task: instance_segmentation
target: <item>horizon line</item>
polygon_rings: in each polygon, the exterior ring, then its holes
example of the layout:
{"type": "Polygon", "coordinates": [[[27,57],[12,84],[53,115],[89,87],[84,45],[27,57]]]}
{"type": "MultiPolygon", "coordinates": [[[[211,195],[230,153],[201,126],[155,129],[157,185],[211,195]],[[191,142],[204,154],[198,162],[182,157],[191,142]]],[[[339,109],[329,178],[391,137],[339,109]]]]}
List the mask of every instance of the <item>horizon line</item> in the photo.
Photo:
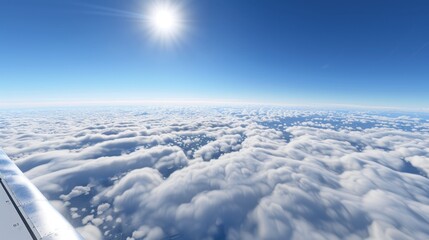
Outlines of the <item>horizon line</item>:
{"type": "Polygon", "coordinates": [[[15,108],[19,109],[40,108],[63,107],[87,107],[130,106],[144,106],[150,104],[169,106],[185,106],[189,105],[210,106],[214,106],[218,105],[223,106],[263,106],[290,107],[313,108],[355,109],[378,110],[388,110],[395,111],[393,110],[408,112],[418,112],[427,113],[429,112],[429,108],[412,108],[393,106],[388,106],[372,105],[327,103],[319,104],[313,103],[309,104],[282,102],[252,101],[247,101],[232,99],[225,100],[207,99],[166,99],[162,100],[158,99],[143,99],[139,100],[101,100],[59,101],[49,100],[51,101],[22,101],[0,102],[0,109],[10,109],[15,108]]]}

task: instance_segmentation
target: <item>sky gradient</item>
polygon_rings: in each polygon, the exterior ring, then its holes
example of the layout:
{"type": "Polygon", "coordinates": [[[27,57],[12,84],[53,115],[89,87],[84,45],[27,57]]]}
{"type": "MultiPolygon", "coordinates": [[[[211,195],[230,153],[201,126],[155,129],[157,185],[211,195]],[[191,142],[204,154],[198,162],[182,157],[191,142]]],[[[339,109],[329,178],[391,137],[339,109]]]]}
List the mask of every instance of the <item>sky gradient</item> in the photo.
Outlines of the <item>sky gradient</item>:
{"type": "Polygon", "coordinates": [[[179,42],[165,46],[150,39],[142,21],[148,1],[93,0],[89,1],[25,0],[3,0],[0,9],[0,77],[1,90],[0,101],[4,105],[14,102],[153,100],[184,99],[260,102],[279,102],[293,104],[339,104],[393,106],[409,108],[428,108],[429,102],[429,1],[323,1],[197,0],[177,1],[183,7],[187,28],[179,42]]]}

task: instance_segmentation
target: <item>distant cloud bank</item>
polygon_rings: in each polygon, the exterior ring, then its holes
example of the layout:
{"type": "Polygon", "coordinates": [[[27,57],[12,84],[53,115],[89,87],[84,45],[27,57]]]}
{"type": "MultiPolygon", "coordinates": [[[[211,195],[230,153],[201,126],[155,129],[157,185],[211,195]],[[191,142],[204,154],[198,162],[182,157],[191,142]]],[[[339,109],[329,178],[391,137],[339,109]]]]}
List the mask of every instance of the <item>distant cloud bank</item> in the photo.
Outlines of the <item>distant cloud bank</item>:
{"type": "Polygon", "coordinates": [[[339,111],[294,110],[280,107],[165,107],[102,108],[2,111],[0,117],[0,145],[50,201],[88,239],[245,239],[429,239],[429,120],[416,115],[409,115],[339,111]]]}

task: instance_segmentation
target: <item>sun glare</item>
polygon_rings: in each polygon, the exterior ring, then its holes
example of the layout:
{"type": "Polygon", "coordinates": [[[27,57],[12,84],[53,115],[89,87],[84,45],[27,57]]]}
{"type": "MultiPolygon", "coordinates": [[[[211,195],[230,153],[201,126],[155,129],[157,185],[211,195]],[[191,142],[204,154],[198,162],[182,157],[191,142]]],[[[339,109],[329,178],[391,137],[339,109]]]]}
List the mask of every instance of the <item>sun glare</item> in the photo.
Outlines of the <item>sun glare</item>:
{"type": "Polygon", "coordinates": [[[146,16],[146,22],[149,28],[151,35],[157,39],[163,41],[169,41],[176,40],[182,32],[184,27],[184,22],[181,10],[179,6],[172,3],[168,1],[155,1],[150,7],[146,16]]]}

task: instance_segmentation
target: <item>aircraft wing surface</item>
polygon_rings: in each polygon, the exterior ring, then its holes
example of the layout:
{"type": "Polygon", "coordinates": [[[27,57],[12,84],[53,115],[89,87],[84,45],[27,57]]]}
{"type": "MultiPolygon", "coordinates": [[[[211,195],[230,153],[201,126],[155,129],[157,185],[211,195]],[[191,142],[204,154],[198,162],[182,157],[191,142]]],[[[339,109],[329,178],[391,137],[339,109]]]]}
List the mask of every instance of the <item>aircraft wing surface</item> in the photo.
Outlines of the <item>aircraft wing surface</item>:
{"type": "Polygon", "coordinates": [[[40,192],[9,158],[1,149],[0,152],[0,239],[11,240],[82,240],[82,238],[62,215],[54,209],[48,201],[40,192]]]}

